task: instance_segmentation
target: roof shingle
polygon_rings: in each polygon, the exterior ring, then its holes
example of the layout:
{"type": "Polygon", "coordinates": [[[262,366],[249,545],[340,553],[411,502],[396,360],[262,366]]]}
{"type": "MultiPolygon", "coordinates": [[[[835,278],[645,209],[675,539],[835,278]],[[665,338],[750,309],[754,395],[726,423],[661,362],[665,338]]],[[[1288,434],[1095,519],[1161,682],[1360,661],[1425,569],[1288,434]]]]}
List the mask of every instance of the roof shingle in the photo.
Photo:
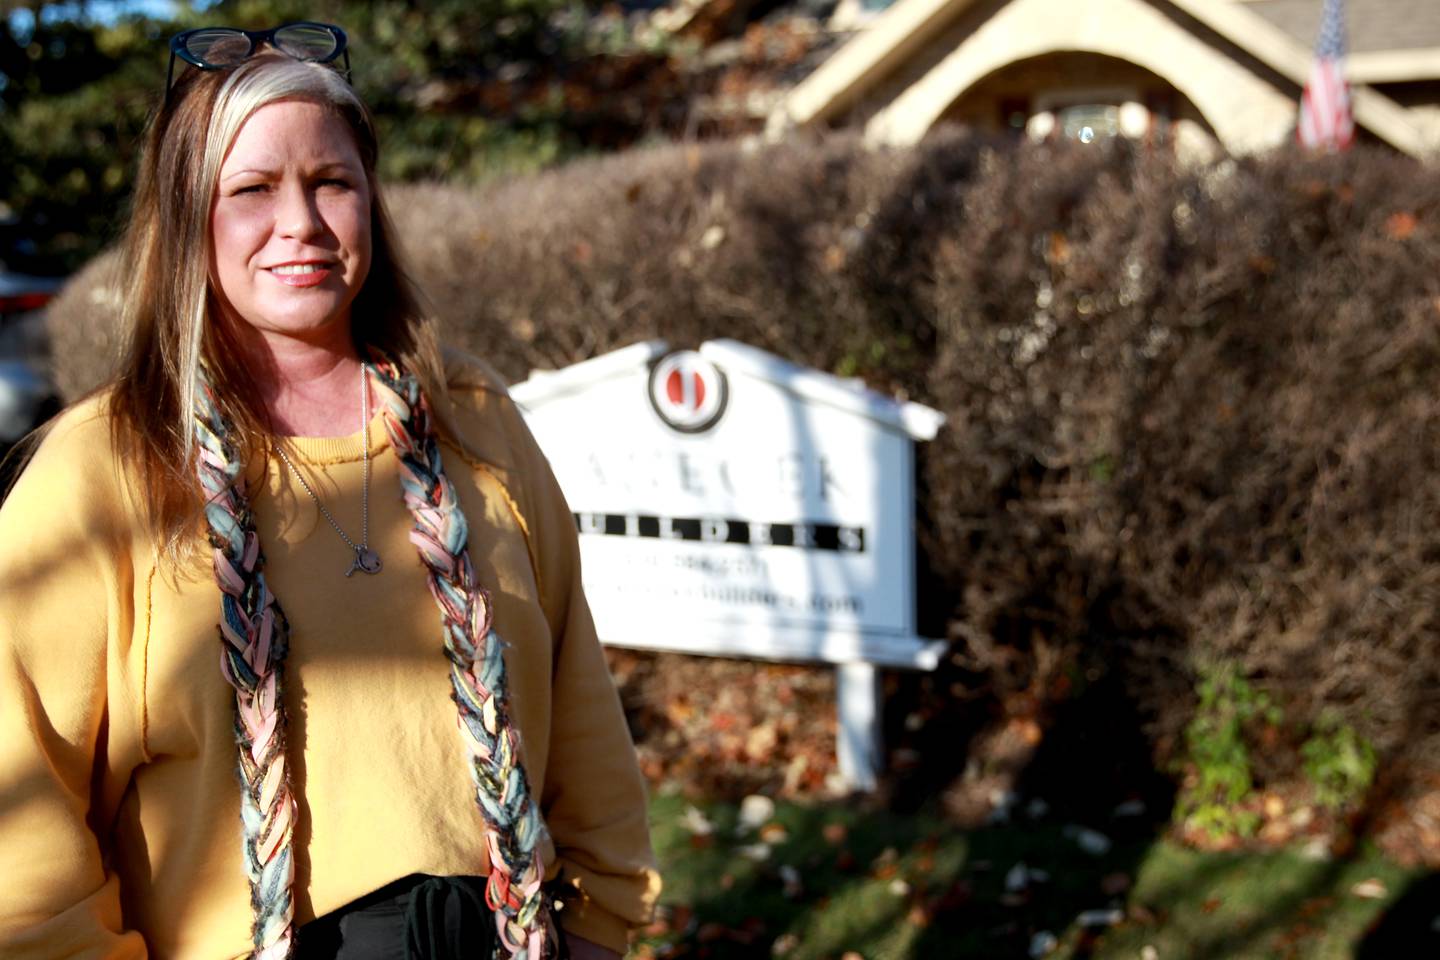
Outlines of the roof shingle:
{"type": "MultiPolygon", "coordinates": [[[[1357,53],[1440,47],[1440,0],[1349,0],[1345,5],[1349,51],[1357,53]]],[[[1278,27],[1309,50],[1317,40],[1323,4],[1322,0],[1250,0],[1242,5],[1278,27]]]]}

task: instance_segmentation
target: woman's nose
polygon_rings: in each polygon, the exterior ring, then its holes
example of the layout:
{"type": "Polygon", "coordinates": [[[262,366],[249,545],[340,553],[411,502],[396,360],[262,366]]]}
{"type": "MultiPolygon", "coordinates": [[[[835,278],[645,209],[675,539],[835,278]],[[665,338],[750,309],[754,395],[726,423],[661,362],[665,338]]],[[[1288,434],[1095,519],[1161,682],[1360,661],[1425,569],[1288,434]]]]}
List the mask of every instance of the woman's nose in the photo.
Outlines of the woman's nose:
{"type": "Polygon", "coordinates": [[[305,240],[318,235],[324,231],[324,222],[320,215],[314,194],[299,184],[288,184],[281,188],[279,206],[276,212],[276,224],[278,232],[283,236],[305,240]]]}

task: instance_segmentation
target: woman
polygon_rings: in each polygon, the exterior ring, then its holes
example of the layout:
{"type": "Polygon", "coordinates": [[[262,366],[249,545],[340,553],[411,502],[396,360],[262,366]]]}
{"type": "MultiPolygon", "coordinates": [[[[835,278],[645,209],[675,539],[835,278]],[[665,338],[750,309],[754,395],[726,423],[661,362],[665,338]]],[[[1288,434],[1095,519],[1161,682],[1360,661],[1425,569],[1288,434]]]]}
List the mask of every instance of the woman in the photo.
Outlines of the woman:
{"type": "Polygon", "coordinates": [[[0,903],[0,955],[7,957],[424,957],[453,955],[614,957],[624,950],[627,929],[644,922],[659,887],[648,844],[643,784],[582,593],[573,520],[545,461],[499,381],[479,360],[442,356],[400,268],[375,180],[376,138],[368,114],[333,63],[345,50],[340,29],[309,23],[258,33],[219,29],[181,34],[171,48],[188,63],[151,124],[123,258],[129,349],[118,379],[55,421],[0,512],[0,858],[8,878],[0,903]]]}

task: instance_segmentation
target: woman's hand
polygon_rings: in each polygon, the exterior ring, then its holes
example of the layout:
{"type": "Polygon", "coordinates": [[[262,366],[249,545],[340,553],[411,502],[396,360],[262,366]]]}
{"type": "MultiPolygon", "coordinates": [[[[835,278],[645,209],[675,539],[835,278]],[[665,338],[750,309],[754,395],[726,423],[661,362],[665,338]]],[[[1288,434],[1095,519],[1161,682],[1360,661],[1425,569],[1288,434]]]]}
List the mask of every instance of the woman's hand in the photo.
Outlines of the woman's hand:
{"type": "Polygon", "coordinates": [[[567,943],[571,960],[621,960],[621,954],[572,934],[566,934],[567,943]]]}

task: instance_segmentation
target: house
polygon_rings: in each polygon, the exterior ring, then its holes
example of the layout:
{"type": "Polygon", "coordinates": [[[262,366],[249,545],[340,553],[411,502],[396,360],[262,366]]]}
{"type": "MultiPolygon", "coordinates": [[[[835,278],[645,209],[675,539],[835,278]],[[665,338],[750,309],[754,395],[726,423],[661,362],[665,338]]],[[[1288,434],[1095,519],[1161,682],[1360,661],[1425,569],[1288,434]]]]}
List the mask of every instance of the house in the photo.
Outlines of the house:
{"type": "MultiPolygon", "coordinates": [[[[1323,0],[894,0],[843,0],[831,23],[855,28],[852,37],[783,97],[767,117],[767,134],[774,139],[796,129],[862,125],[869,142],[898,145],[913,143],[938,124],[957,123],[1036,137],[1069,136],[1084,140],[1121,134],[1201,158],[1222,151],[1241,153],[1262,150],[1293,139],[1299,98],[1309,71],[1323,0]]],[[[1359,136],[1414,156],[1440,155],[1440,0],[1350,0],[1346,5],[1350,54],[1346,60],[1359,136]]]]}

